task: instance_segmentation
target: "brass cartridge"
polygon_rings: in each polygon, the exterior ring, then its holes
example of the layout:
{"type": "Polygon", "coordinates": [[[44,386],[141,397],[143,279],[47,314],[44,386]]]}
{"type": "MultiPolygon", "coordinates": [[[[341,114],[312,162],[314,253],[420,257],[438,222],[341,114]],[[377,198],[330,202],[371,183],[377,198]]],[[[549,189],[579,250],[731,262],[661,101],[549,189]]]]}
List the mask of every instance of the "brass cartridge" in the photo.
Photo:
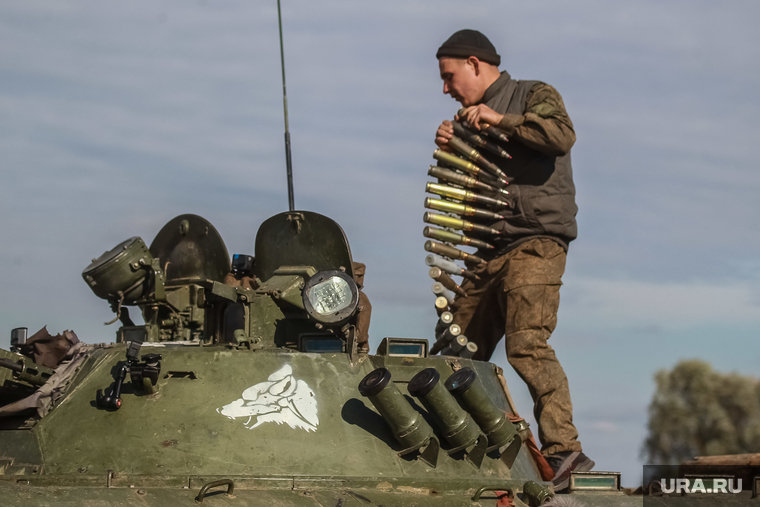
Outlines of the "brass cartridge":
{"type": "Polygon", "coordinates": [[[429,276],[435,280],[440,283],[446,288],[452,291],[458,295],[462,297],[468,297],[465,291],[446,273],[440,268],[436,267],[431,267],[429,271],[429,276]]]}
{"type": "Polygon", "coordinates": [[[488,135],[494,139],[499,140],[505,142],[509,141],[508,137],[500,130],[496,127],[491,126],[487,125],[482,129],[488,135]]]}
{"type": "MultiPolygon", "coordinates": [[[[490,125],[484,124],[481,129],[481,130],[493,138],[504,142],[508,142],[509,140],[505,133],[499,129],[490,125]]],[[[465,108],[460,108],[457,114],[461,119],[463,116],[463,112],[465,108]]],[[[465,122],[462,123],[470,128],[475,129],[475,128],[470,126],[465,122]]]]}
{"type": "Polygon", "coordinates": [[[505,220],[504,216],[493,212],[476,208],[463,204],[456,203],[428,197],[425,200],[424,206],[429,209],[457,214],[465,216],[473,216],[479,218],[490,220],[505,220]]]}
{"type": "Polygon", "coordinates": [[[433,157],[441,162],[473,175],[484,181],[486,183],[502,187],[508,184],[505,179],[498,179],[480,167],[475,164],[450,153],[437,149],[433,152],[433,157]]]}
{"type": "Polygon", "coordinates": [[[463,358],[472,358],[477,351],[478,349],[477,345],[473,342],[469,341],[471,342],[468,342],[464,349],[459,353],[459,356],[463,358]]]}
{"type": "Polygon", "coordinates": [[[444,151],[439,149],[436,149],[433,154],[433,158],[439,161],[447,164],[458,169],[476,176],[485,171],[474,164],[453,154],[444,151]]]}
{"type": "Polygon", "coordinates": [[[470,231],[484,234],[501,235],[501,232],[495,229],[452,217],[428,212],[425,212],[423,216],[423,221],[429,223],[440,226],[465,231],[470,231]]]}
{"type": "Polygon", "coordinates": [[[500,168],[482,156],[479,152],[454,135],[452,138],[448,140],[448,145],[452,146],[457,151],[464,155],[477,165],[487,170],[491,174],[501,180],[506,182],[506,176],[500,168]]]}
{"type": "Polygon", "coordinates": [[[454,259],[462,260],[466,263],[476,265],[485,264],[486,261],[475,255],[466,253],[457,249],[432,240],[430,240],[425,242],[425,250],[429,252],[441,255],[454,259]]]}
{"type": "Polygon", "coordinates": [[[469,342],[465,335],[460,335],[448,343],[448,344],[445,348],[441,350],[440,354],[442,355],[457,356],[466,346],[469,342]]]}
{"type": "Polygon", "coordinates": [[[440,342],[444,342],[446,344],[461,334],[461,327],[457,324],[452,323],[439,334],[436,339],[436,343],[440,342]]]}
{"type": "Polygon", "coordinates": [[[509,205],[507,202],[481,195],[474,192],[459,188],[428,182],[426,185],[426,192],[431,193],[467,202],[474,202],[499,207],[506,207],[509,205]]]}
{"type": "Polygon", "coordinates": [[[438,297],[443,297],[447,299],[449,305],[454,302],[454,295],[439,282],[437,282],[432,285],[432,290],[434,294],[438,297]]]}
{"type": "Polygon", "coordinates": [[[452,170],[434,165],[429,165],[428,175],[450,183],[461,185],[461,186],[480,190],[500,193],[504,195],[509,195],[508,191],[495,185],[492,185],[473,177],[458,173],[452,170]]]}
{"type": "Polygon", "coordinates": [[[478,275],[459,266],[454,262],[432,254],[428,254],[425,259],[428,266],[433,266],[440,267],[443,271],[453,275],[462,276],[469,279],[476,280],[481,279],[478,275]]]}
{"type": "Polygon", "coordinates": [[[461,328],[458,324],[452,323],[446,328],[441,332],[436,335],[436,340],[431,348],[430,355],[435,354],[446,346],[454,339],[461,334],[461,328]]]}
{"type": "Polygon", "coordinates": [[[513,158],[505,150],[495,143],[485,139],[459,122],[454,121],[452,123],[454,130],[454,134],[462,139],[469,144],[475,146],[485,149],[503,158],[509,159],[513,158]]]}
{"type": "Polygon", "coordinates": [[[429,227],[425,227],[422,234],[426,237],[450,243],[476,247],[482,249],[493,249],[495,247],[483,241],[440,229],[429,227]]]}
{"type": "Polygon", "coordinates": [[[449,304],[447,299],[444,297],[437,297],[435,301],[435,305],[436,312],[439,316],[448,311],[449,304]]]}
{"type": "Polygon", "coordinates": [[[453,319],[453,315],[450,311],[446,311],[441,314],[437,323],[435,327],[435,334],[437,335],[443,332],[452,323],[453,319]]]}

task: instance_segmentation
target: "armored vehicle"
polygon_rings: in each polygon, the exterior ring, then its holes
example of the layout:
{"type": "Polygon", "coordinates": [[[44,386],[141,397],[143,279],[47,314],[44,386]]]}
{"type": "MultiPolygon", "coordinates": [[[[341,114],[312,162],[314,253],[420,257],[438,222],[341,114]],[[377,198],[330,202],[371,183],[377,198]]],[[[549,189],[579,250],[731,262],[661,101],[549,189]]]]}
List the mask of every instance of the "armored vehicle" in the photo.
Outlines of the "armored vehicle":
{"type": "MultiPolygon", "coordinates": [[[[229,256],[221,236],[209,222],[195,215],[182,215],[166,223],[149,247],[138,237],[130,238],[91,262],[82,275],[94,294],[110,303],[120,323],[114,344],[79,344],[74,334],[26,338],[25,329],[14,329],[11,351],[0,351],[0,503],[4,506],[129,506],[207,505],[400,506],[541,505],[555,501],[550,481],[545,480],[527,424],[518,417],[500,368],[492,364],[459,357],[429,355],[428,340],[386,337],[374,354],[365,351],[357,333],[360,295],[347,238],[337,222],[316,213],[298,210],[275,215],[259,226],[253,254],[229,256]],[[141,311],[145,324],[134,324],[129,309],[141,311]]],[[[567,496],[585,505],[640,505],[642,500],[622,493],[617,473],[590,472],[573,475],[567,496]]]]}

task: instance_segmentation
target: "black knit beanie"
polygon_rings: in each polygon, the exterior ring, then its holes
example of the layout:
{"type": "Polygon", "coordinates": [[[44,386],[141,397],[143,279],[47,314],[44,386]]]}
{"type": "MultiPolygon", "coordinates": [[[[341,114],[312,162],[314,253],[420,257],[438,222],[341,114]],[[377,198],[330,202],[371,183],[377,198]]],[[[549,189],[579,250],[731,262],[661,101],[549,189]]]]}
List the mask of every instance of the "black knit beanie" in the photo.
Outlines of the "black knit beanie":
{"type": "Polygon", "coordinates": [[[436,54],[436,58],[448,57],[464,59],[473,56],[484,62],[497,66],[500,64],[500,57],[496,52],[494,47],[485,35],[476,30],[464,29],[455,33],[441,45],[436,54]]]}

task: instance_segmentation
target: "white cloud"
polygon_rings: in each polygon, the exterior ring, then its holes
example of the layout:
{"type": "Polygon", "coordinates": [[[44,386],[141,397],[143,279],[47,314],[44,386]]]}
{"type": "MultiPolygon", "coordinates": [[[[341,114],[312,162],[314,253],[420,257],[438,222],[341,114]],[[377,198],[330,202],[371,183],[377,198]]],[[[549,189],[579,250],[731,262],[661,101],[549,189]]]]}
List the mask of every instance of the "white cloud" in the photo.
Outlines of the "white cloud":
{"type": "Polygon", "coordinates": [[[617,433],[619,429],[617,424],[610,421],[600,420],[590,424],[590,428],[596,431],[609,434],[613,434],[617,433]]]}

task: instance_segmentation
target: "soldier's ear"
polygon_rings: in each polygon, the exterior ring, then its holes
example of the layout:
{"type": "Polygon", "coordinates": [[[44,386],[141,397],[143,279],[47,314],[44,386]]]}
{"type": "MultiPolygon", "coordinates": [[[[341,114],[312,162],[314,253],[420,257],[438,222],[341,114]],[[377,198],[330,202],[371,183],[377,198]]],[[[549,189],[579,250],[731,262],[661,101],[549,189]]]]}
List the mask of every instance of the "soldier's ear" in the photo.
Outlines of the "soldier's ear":
{"type": "Polygon", "coordinates": [[[473,72],[475,76],[479,76],[482,70],[481,67],[481,63],[477,57],[471,56],[466,59],[466,64],[471,67],[473,72]]]}

